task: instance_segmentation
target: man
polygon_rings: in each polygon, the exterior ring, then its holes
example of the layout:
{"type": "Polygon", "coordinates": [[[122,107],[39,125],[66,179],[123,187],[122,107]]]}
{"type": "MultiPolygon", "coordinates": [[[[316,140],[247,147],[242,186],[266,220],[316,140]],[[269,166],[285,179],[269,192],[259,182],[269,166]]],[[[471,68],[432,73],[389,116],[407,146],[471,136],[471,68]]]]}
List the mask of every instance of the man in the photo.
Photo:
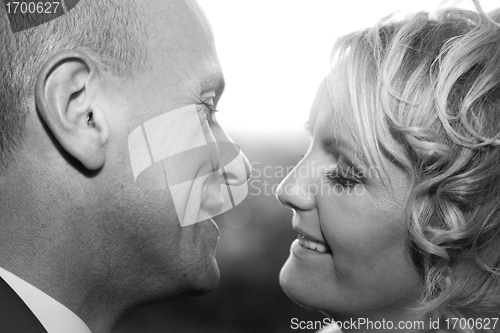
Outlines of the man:
{"type": "MultiPolygon", "coordinates": [[[[212,117],[210,105],[216,106],[224,87],[222,73],[208,21],[194,0],[102,1],[81,0],[75,8],[55,20],[25,31],[11,33],[4,7],[0,11],[0,72],[0,154],[2,167],[0,175],[0,332],[109,332],[120,316],[134,305],[159,301],[181,295],[208,292],[218,283],[219,274],[214,255],[219,232],[212,220],[181,227],[178,202],[173,192],[138,186],[141,176],[135,177],[134,163],[138,163],[130,144],[134,129],[143,128],[148,121],[160,124],[156,119],[172,110],[193,110],[189,105],[207,104],[212,117]]],[[[210,164],[215,173],[224,162],[224,153],[212,145],[209,154],[199,155],[185,167],[199,170],[210,164]]],[[[208,181],[197,191],[203,207],[217,206],[218,186],[207,186],[208,181]]],[[[205,137],[218,142],[230,141],[216,120],[208,120],[203,127],[205,137]]],[[[247,172],[226,170],[226,184],[241,184],[247,180],[247,172]]],[[[160,130],[170,133],[185,125],[165,122],[160,130]]],[[[189,140],[180,138],[176,144],[187,144],[189,140]]]]}

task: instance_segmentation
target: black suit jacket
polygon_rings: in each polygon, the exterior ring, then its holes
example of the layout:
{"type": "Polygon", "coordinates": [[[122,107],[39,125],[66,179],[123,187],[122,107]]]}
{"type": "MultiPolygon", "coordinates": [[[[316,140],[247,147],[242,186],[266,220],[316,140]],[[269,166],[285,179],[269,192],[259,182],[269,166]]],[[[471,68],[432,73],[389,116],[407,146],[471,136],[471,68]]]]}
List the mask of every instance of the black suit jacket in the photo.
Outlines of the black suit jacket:
{"type": "Polygon", "coordinates": [[[0,333],[47,333],[44,327],[24,302],[6,282],[0,277],[0,333]]]}

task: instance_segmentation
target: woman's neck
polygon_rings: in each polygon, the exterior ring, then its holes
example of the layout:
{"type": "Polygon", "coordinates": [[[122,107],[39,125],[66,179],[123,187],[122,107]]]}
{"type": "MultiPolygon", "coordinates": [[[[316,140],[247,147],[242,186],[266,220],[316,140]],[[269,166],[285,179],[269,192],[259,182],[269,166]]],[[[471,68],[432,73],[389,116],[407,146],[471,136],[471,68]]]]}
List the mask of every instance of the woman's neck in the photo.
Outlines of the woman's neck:
{"type": "Polygon", "coordinates": [[[405,312],[395,313],[384,312],[373,315],[356,317],[348,316],[333,316],[332,320],[336,322],[342,329],[342,333],[352,332],[361,333],[367,332],[388,333],[404,332],[421,333],[446,332],[444,331],[440,331],[444,323],[442,318],[438,315],[428,315],[422,316],[406,311],[405,312]]]}

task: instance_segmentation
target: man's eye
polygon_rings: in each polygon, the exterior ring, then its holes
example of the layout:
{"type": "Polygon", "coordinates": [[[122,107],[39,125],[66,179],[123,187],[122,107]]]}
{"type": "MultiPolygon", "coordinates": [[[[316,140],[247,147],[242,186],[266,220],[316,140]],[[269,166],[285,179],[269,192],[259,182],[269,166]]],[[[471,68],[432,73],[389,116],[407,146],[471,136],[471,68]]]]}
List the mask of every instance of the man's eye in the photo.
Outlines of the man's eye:
{"type": "Polygon", "coordinates": [[[214,104],[213,99],[206,99],[208,100],[204,100],[200,103],[203,105],[206,116],[209,123],[215,120],[215,112],[218,112],[214,106],[214,104]]]}

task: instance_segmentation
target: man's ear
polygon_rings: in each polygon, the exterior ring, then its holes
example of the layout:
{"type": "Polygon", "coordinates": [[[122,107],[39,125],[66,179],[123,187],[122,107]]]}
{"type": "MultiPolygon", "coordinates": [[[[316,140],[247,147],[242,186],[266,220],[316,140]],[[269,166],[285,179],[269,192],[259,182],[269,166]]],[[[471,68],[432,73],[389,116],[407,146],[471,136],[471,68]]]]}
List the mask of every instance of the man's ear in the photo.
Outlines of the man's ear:
{"type": "Polygon", "coordinates": [[[101,89],[102,79],[94,62],[85,54],[76,50],[65,50],[59,52],[50,58],[43,66],[38,75],[35,87],[35,98],[38,111],[56,139],[66,151],[79,161],[89,170],[96,170],[104,166],[106,151],[106,145],[108,138],[108,127],[103,111],[95,104],[101,89]]]}

